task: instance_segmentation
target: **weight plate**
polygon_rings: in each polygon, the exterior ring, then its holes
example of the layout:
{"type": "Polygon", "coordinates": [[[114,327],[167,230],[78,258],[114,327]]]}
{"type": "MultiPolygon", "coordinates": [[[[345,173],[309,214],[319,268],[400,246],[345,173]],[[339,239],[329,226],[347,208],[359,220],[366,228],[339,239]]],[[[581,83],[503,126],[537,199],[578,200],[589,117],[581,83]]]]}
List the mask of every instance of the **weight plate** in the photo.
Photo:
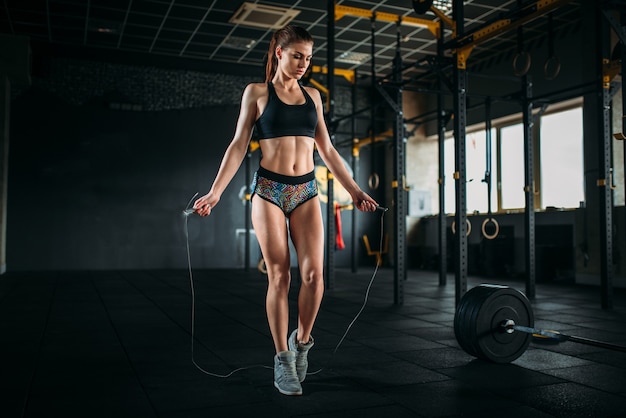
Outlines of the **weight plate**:
{"type": "Polygon", "coordinates": [[[466,317],[465,324],[466,328],[464,333],[469,344],[472,348],[473,355],[480,358],[484,358],[479,342],[479,332],[476,326],[480,315],[482,307],[487,299],[493,292],[504,287],[500,286],[483,284],[471,290],[472,294],[467,303],[472,306],[466,311],[469,313],[466,317]]]}
{"type": "Polygon", "coordinates": [[[455,335],[460,346],[469,354],[482,359],[497,363],[508,363],[513,361],[523,354],[529,345],[532,338],[530,334],[519,332],[507,333],[501,325],[506,320],[513,320],[516,324],[530,327],[534,327],[534,319],[530,303],[524,294],[506,286],[484,284],[473,288],[464,295],[456,310],[454,323],[455,335]]]}
{"type": "Polygon", "coordinates": [[[475,323],[475,319],[478,309],[483,302],[484,298],[490,293],[487,287],[479,286],[469,290],[462,298],[455,313],[454,326],[455,335],[458,342],[462,349],[472,356],[477,356],[478,345],[474,343],[476,338],[472,338],[472,324],[475,323]]]}

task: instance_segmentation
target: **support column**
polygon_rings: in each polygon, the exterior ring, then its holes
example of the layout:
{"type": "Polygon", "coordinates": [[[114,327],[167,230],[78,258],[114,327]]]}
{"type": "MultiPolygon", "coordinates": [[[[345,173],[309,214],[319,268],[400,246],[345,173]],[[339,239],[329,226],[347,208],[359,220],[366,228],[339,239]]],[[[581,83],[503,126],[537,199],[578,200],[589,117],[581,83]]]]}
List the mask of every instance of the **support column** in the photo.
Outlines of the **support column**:
{"type": "MultiPolygon", "coordinates": [[[[334,183],[332,173],[328,172],[327,189],[327,194],[328,198],[327,209],[326,247],[325,256],[325,273],[326,289],[334,289],[335,272],[334,270],[335,258],[335,247],[336,239],[334,209],[334,183]]],[[[328,100],[329,104],[326,119],[328,126],[334,117],[334,104],[335,82],[334,74],[335,70],[334,60],[335,48],[335,7],[334,0],[327,0],[327,63],[328,69],[327,76],[328,100]]],[[[330,136],[331,142],[334,143],[335,135],[334,131],[330,131],[330,136]]]]}
{"type": "Polygon", "coordinates": [[[6,254],[7,207],[8,169],[9,139],[10,103],[10,99],[11,91],[9,79],[6,75],[0,74],[0,164],[0,274],[5,274],[7,265],[6,254]]]}
{"type": "Polygon", "coordinates": [[[438,183],[439,197],[438,233],[439,269],[439,285],[444,287],[447,283],[447,223],[445,209],[445,143],[446,117],[444,109],[444,97],[442,93],[445,87],[442,73],[440,68],[444,55],[443,38],[444,40],[444,26],[441,24],[438,42],[438,88],[439,92],[437,95],[438,147],[438,153],[439,175],[438,183]]]}
{"type": "Polygon", "coordinates": [[[536,269],[535,220],[535,193],[536,189],[535,185],[534,164],[533,122],[532,107],[532,83],[530,75],[523,75],[522,80],[523,125],[524,133],[524,143],[525,205],[524,221],[525,239],[525,288],[526,296],[532,300],[535,296],[536,269]]]}
{"type": "Polygon", "coordinates": [[[596,108],[598,114],[597,118],[598,176],[597,182],[598,192],[598,206],[600,241],[601,304],[603,309],[613,309],[613,237],[612,226],[613,199],[611,187],[612,146],[611,137],[611,113],[610,76],[605,69],[610,61],[611,54],[610,47],[610,29],[602,15],[601,7],[596,7],[596,73],[598,98],[600,102],[596,108]]]}
{"type": "Polygon", "coordinates": [[[584,146],[585,198],[586,205],[583,214],[587,225],[585,237],[586,243],[585,251],[586,261],[583,267],[585,273],[592,279],[599,278],[598,282],[602,308],[611,310],[613,302],[613,224],[612,217],[613,207],[610,177],[612,148],[610,127],[611,99],[610,92],[611,78],[607,68],[610,58],[610,29],[605,19],[600,4],[581,2],[582,13],[596,18],[583,20],[583,31],[594,35],[583,39],[581,50],[595,51],[583,65],[582,69],[585,79],[594,79],[595,91],[584,95],[583,114],[584,146]]]}
{"type": "Polygon", "coordinates": [[[402,83],[402,60],[399,48],[400,42],[400,38],[399,23],[398,22],[397,43],[398,47],[396,53],[393,64],[394,81],[398,87],[396,92],[395,101],[398,110],[395,112],[394,135],[394,182],[393,186],[395,203],[394,210],[395,247],[394,250],[394,304],[401,305],[404,303],[404,292],[403,285],[406,278],[406,226],[407,200],[405,188],[406,144],[405,138],[404,119],[402,109],[403,100],[402,83]]]}
{"type": "MultiPolygon", "coordinates": [[[[459,55],[458,49],[455,54],[456,62],[454,70],[454,82],[455,86],[454,103],[455,161],[455,212],[455,254],[456,258],[455,269],[455,301],[457,306],[467,289],[467,233],[468,229],[467,222],[466,171],[466,138],[467,74],[464,60],[459,55]]],[[[464,32],[463,0],[454,0],[454,17],[458,37],[462,36],[464,32]]]]}

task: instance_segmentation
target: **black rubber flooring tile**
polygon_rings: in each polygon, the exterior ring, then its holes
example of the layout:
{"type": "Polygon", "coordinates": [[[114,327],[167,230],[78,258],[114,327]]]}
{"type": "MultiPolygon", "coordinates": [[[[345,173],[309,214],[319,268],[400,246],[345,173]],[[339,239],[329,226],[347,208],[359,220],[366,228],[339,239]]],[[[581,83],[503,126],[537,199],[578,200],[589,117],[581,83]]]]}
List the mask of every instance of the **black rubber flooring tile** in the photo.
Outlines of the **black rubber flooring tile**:
{"type": "Polygon", "coordinates": [[[436,348],[434,349],[408,351],[393,353],[394,356],[432,370],[436,370],[445,369],[463,366],[474,360],[474,357],[457,348],[436,348]]]}
{"type": "Polygon", "coordinates": [[[359,408],[357,405],[351,409],[347,410],[332,412],[326,412],[319,414],[307,415],[304,410],[302,415],[296,415],[297,417],[318,418],[378,418],[383,417],[406,418],[414,418],[419,416],[413,410],[394,404],[392,405],[386,405],[363,408],[359,408]]]}
{"type": "MultiPolygon", "coordinates": [[[[249,380],[248,374],[242,373],[227,379],[223,379],[201,375],[197,375],[195,379],[184,381],[177,380],[171,381],[163,381],[159,384],[150,383],[145,389],[159,415],[167,417],[178,411],[226,407],[241,405],[248,405],[265,401],[265,395],[259,392],[249,380]]],[[[271,385],[271,371],[268,372],[267,386],[271,385]]]]}
{"type": "Polygon", "coordinates": [[[414,318],[405,318],[401,319],[389,320],[384,320],[374,321],[374,324],[383,327],[395,330],[402,330],[402,331],[415,329],[418,328],[420,329],[425,328],[440,328],[440,325],[432,322],[420,319],[414,318]]]}
{"type": "Polygon", "coordinates": [[[444,374],[455,380],[461,381],[477,389],[488,391],[499,391],[505,389],[513,389],[547,385],[562,382],[561,379],[536,371],[530,370],[514,364],[496,364],[487,362],[480,360],[474,360],[464,365],[448,369],[442,369],[438,371],[444,374]]]}
{"type": "Polygon", "coordinates": [[[592,363],[580,366],[545,370],[543,372],[563,379],[569,381],[581,384],[590,387],[595,388],[608,393],[621,394],[626,393],[626,370],[619,368],[606,365],[600,365],[592,363]]]}
{"type": "Polygon", "coordinates": [[[513,364],[532,370],[541,371],[551,369],[563,368],[581,366],[592,364],[592,362],[577,357],[549,351],[538,349],[529,349],[511,364],[513,364]]]}
{"type": "Polygon", "coordinates": [[[451,323],[449,324],[432,326],[424,327],[418,327],[405,330],[408,333],[431,341],[438,342],[456,338],[454,335],[454,330],[451,323]]]}
{"type": "Polygon", "coordinates": [[[140,384],[134,376],[103,372],[97,373],[93,371],[85,374],[53,375],[38,376],[31,388],[27,402],[24,417],[42,417],[46,416],[71,417],[89,416],[96,417],[119,416],[123,417],[140,416],[157,416],[154,409],[140,384]]]}
{"type": "Polygon", "coordinates": [[[397,361],[397,357],[380,351],[368,346],[359,344],[350,346],[340,346],[336,352],[327,350],[315,352],[315,347],[309,353],[309,359],[311,370],[315,370],[318,367],[322,367],[332,369],[340,372],[345,368],[357,365],[368,367],[373,363],[385,363],[397,361]]]}
{"type": "Polygon", "coordinates": [[[450,417],[463,416],[488,417],[511,416],[515,417],[542,416],[540,411],[530,408],[524,408],[524,405],[493,393],[480,390],[464,382],[450,379],[441,381],[385,388],[380,392],[398,404],[413,411],[419,417],[450,417]]]}
{"type": "Polygon", "coordinates": [[[516,402],[530,405],[539,410],[557,417],[622,417],[626,415],[626,404],[623,397],[618,396],[572,382],[564,382],[554,384],[518,389],[507,394],[516,402]]]}
{"type": "Polygon", "coordinates": [[[580,355],[580,357],[597,363],[609,365],[620,368],[626,370],[626,353],[620,351],[616,351],[601,349],[600,349],[580,355]]]}
{"type": "Polygon", "coordinates": [[[443,345],[414,335],[405,334],[391,337],[369,338],[356,340],[363,344],[385,353],[391,353],[424,349],[444,348],[443,345]]]}
{"type": "Polygon", "coordinates": [[[371,389],[376,389],[392,386],[400,386],[421,383],[448,380],[449,376],[433,371],[410,362],[397,360],[399,361],[380,363],[372,363],[366,367],[362,366],[347,366],[340,369],[336,369],[338,373],[358,382],[362,385],[371,389]]]}
{"type": "Polygon", "coordinates": [[[333,370],[308,378],[302,383],[303,391],[303,396],[286,396],[279,394],[270,382],[264,382],[257,389],[279,406],[290,416],[303,416],[348,411],[354,409],[366,409],[390,405],[394,403],[385,396],[364,386],[362,379],[356,379],[351,375],[338,375],[333,370]]]}

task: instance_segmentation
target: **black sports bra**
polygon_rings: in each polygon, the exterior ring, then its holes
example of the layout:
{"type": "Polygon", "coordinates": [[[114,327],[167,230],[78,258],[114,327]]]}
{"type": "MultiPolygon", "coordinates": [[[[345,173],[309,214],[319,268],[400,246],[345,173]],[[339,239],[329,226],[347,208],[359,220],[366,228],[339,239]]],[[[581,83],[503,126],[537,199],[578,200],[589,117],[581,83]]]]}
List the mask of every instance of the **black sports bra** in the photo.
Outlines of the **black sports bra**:
{"type": "Polygon", "coordinates": [[[300,86],[306,100],[304,104],[300,105],[290,105],[283,103],[277,95],[272,83],[268,81],[268,102],[263,112],[255,124],[259,139],[267,139],[285,136],[302,136],[314,138],[318,119],[315,105],[312,99],[302,86],[300,86]]]}

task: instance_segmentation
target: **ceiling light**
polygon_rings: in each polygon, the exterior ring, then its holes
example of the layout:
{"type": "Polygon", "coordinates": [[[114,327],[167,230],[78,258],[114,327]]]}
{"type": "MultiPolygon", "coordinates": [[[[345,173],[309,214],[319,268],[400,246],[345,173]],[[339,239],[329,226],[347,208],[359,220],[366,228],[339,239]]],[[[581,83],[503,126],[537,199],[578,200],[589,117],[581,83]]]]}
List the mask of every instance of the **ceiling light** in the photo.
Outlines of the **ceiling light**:
{"type": "Polygon", "coordinates": [[[112,34],[120,32],[121,23],[108,20],[98,19],[89,19],[88,25],[88,29],[95,32],[102,33],[110,33],[112,34]]]}
{"type": "Polygon", "coordinates": [[[337,57],[335,61],[344,63],[353,64],[361,64],[365,62],[369,59],[371,54],[366,53],[350,52],[344,52],[337,57]]]}
{"type": "Polygon", "coordinates": [[[451,11],[452,9],[452,0],[434,0],[433,2],[433,6],[438,9],[445,13],[451,11]]]}
{"type": "Polygon", "coordinates": [[[228,36],[224,41],[224,46],[234,49],[244,50],[248,50],[252,48],[255,44],[256,40],[248,38],[233,36],[228,36]]]}

